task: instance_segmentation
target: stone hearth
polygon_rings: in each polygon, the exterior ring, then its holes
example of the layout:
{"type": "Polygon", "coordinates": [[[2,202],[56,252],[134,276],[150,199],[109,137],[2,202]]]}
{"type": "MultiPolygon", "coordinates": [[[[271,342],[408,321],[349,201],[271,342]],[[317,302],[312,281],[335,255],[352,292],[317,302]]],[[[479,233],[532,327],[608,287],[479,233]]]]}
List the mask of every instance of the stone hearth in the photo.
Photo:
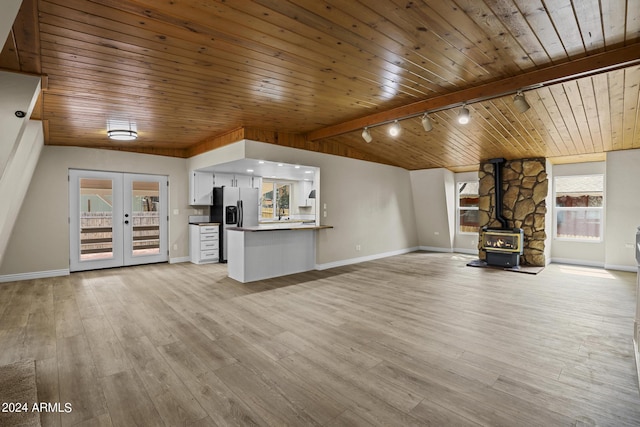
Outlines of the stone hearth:
{"type": "MultiPolygon", "coordinates": [[[[546,171],[546,160],[542,158],[505,161],[502,172],[503,204],[503,216],[507,219],[509,227],[522,228],[524,232],[524,252],[520,261],[522,265],[539,266],[545,266],[545,257],[544,253],[546,234],[545,230],[546,198],[548,191],[548,181],[546,171]]],[[[479,173],[479,227],[500,228],[501,224],[496,220],[495,213],[494,165],[490,163],[481,163],[479,173]]],[[[480,259],[486,259],[486,254],[479,240],[478,250],[480,259]]]]}

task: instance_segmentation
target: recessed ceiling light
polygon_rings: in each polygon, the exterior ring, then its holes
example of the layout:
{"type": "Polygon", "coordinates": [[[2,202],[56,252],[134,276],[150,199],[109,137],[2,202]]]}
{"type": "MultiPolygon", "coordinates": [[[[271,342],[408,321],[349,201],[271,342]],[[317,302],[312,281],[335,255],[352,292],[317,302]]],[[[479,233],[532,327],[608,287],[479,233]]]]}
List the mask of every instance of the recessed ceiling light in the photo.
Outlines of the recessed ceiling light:
{"type": "Polygon", "coordinates": [[[252,169],[247,169],[247,172],[254,172],[254,170],[252,169]]]}
{"type": "Polygon", "coordinates": [[[300,168],[300,165],[295,165],[295,168],[298,169],[300,168]]]}
{"type": "Polygon", "coordinates": [[[284,165],[282,163],[278,163],[278,167],[279,165],[280,167],[284,165]]]}
{"type": "Polygon", "coordinates": [[[260,164],[264,164],[266,162],[261,160],[257,162],[260,164]]]}
{"type": "Polygon", "coordinates": [[[312,171],[308,170],[304,172],[307,174],[313,173],[313,171],[312,171]]]}

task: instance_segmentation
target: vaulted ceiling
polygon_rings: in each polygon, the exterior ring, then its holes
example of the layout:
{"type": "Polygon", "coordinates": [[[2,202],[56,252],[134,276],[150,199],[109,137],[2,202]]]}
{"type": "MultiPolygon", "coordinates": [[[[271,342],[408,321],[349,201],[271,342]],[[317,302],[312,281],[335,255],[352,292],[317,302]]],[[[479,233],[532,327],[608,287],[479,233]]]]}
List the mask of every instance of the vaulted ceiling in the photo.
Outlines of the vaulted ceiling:
{"type": "Polygon", "coordinates": [[[23,6],[0,56],[0,68],[43,75],[46,87],[31,118],[44,120],[46,144],[108,148],[185,157],[232,141],[238,135],[272,143],[392,164],[409,169],[444,167],[454,170],[473,169],[481,160],[493,157],[519,158],[543,156],[559,161],[599,160],[606,151],[640,148],[640,0],[290,0],[207,1],[203,0],[23,0],[23,6]],[[139,136],[135,142],[113,142],[106,137],[107,126],[134,126],[139,136]],[[522,114],[513,107],[513,93],[522,88],[531,108],[522,114]],[[459,108],[466,102],[471,114],[471,122],[463,126],[456,121],[459,108]],[[398,118],[403,129],[397,138],[387,135],[389,123],[398,118]],[[425,131],[419,118],[428,110],[434,130],[425,131]],[[369,144],[360,136],[367,125],[373,139],[369,144]]]}

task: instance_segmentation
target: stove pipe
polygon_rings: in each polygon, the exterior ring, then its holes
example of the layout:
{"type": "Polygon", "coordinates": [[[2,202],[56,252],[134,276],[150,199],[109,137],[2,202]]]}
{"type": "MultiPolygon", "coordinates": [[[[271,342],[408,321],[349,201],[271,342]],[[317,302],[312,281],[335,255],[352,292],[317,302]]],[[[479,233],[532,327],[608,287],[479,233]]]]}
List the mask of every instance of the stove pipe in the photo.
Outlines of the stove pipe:
{"type": "Polygon", "coordinates": [[[497,221],[501,223],[501,228],[505,229],[508,228],[506,219],[503,215],[503,200],[502,177],[502,167],[505,161],[505,158],[495,158],[488,160],[488,163],[492,163],[494,166],[494,181],[495,203],[495,216],[497,221]]]}

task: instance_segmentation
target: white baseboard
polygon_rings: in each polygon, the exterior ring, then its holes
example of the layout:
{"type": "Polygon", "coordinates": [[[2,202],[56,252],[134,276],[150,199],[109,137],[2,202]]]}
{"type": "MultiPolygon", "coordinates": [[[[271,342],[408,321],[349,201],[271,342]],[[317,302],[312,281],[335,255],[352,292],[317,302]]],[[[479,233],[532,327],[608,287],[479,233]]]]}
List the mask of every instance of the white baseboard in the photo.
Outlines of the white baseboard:
{"type": "Polygon", "coordinates": [[[37,279],[64,276],[68,276],[70,273],[69,269],[61,269],[59,270],[54,270],[34,272],[14,274],[0,276],[0,283],[37,279]]]}
{"type": "Polygon", "coordinates": [[[605,262],[604,268],[610,270],[614,270],[630,272],[637,272],[638,267],[636,266],[621,265],[607,264],[605,262]]]}
{"type": "Polygon", "coordinates": [[[563,264],[583,266],[590,267],[605,268],[605,264],[601,262],[575,259],[557,258],[551,258],[549,263],[563,264]]]}
{"type": "Polygon", "coordinates": [[[459,248],[455,248],[454,247],[453,252],[458,253],[478,256],[480,254],[479,253],[478,249],[459,248]]]}
{"type": "Polygon", "coordinates": [[[413,252],[419,249],[418,247],[413,247],[389,252],[354,258],[327,263],[321,264],[316,264],[315,267],[316,270],[323,270],[338,267],[369,261],[392,256],[404,254],[408,253],[413,252]]]}
{"type": "Polygon", "coordinates": [[[434,247],[428,246],[421,246],[417,249],[421,250],[435,252],[439,252],[452,253],[454,250],[451,248],[434,247]]]}
{"type": "Polygon", "coordinates": [[[591,261],[575,259],[557,258],[551,258],[550,262],[552,263],[574,265],[589,267],[604,268],[602,269],[613,270],[631,272],[637,272],[637,266],[619,265],[602,263],[602,262],[591,261]]]}
{"type": "Polygon", "coordinates": [[[192,259],[188,256],[184,257],[169,258],[169,262],[171,264],[187,262],[190,262],[191,260],[192,259]]]}

